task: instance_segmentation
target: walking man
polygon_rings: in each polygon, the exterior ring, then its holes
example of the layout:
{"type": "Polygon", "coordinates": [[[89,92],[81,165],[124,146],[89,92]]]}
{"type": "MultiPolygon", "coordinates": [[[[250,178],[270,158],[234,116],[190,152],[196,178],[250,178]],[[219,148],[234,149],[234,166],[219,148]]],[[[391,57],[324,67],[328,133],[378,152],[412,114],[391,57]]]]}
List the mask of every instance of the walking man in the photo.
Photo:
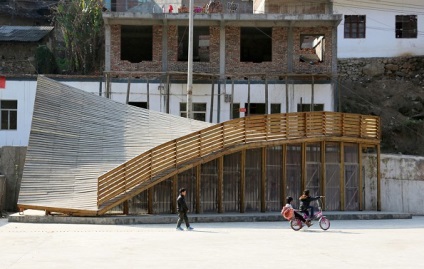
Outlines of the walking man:
{"type": "Polygon", "coordinates": [[[179,191],[179,195],[177,199],[177,203],[178,219],[177,226],[176,230],[182,231],[181,225],[183,221],[185,222],[187,230],[193,230],[193,229],[190,225],[188,219],[187,214],[189,211],[185,201],[186,190],[185,188],[181,188],[179,191]]]}

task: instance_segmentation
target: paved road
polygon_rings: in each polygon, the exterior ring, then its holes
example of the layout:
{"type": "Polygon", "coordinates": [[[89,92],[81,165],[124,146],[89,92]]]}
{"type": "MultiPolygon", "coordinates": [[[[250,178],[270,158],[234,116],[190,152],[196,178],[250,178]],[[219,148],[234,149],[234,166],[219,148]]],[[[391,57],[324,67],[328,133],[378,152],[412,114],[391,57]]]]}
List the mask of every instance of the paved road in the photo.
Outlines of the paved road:
{"type": "Polygon", "coordinates": [[[176,232],[174,225],[165,224],[157,225],[136,225],[130,226],[8,223],[6,219],[0,219],[0,269],[29,268],[33,269],[42,268],[169,268],[288,268],[292,266],[307,268],[416,268],[421,266],[424,252],[424,217],[414,217],[413,219],[391,220],[372,220],[332,221],[329,231],[321,231],[317,223],[310,228],[295,232],[290,229],[287,222],[225,223],[194,223],[195,231],[176,232]]]}

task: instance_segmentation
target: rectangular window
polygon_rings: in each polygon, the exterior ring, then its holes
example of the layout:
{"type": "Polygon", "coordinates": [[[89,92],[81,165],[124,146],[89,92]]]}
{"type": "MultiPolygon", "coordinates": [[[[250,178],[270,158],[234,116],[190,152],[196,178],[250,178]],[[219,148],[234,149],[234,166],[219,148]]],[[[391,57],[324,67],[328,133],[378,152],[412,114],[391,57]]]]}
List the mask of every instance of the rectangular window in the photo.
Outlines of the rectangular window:
{"type": "Polygon", "coordinates": [[[281,113],[281,104],[271,104],[271,114],[277,114],[281,113]]]}
{"type": "MultiPolygon", "coordinates": [[[[209,62],[210,60],[209,52],[210,42],[210,38],[209,27],[193,27],[193,62],[209,62]]],[[[178,26],[178,61],[188,61],[188,38],[189,30],[188,26],[178,26]]]]}
{"type": "Polygon", "coordinates": [[[311,64],[315,64],[324,61],[325,47],[325,39],[324,35],[313,35],[303,34],[301,35],[300,36],[300,54],[299,58],[300,62],[306,62],[311,64]]]}
{"type": "Polygon", "coordinates": [[[272,61],[272,28],[243,27],[241,28],[240,45],[240,62],[253,62],[255,63],[268,62],[272,61]]]}
{"type": "MultiPolygon", "coordinates": [[[[201,121],[206,121],[206,114],[207,104],[205,103],[192,103],[192,107],[193,119],[201,121]]],[[[183,117],[187,117],[187,107],[186,103],[180,103],[180,116],[183,117]]]]}
{"type": "Polygon", "coordinates": [[[417,15],[396,15],[396,38],[417,38],[417,15]]]}
{"type": "Polygon", "coordinates": [[[232,119],[240,118],[240,104],[238,103],[233,103],[232,119]]]}
{"type": "Polygon", "coordinates": [[[324,104],[314,104],[313,111],[311,104],[298,104],[297,107],[297,111],[300,112],[318,111],[324,111],[324,104]]]}
{"type": "Polygon", "coordinates": [[[134,26],[122,25],[121,28],[121,60],[126,60],[132,63],[138,63],[144,61],[152,61],[153,49],[153,26],[134,26]]]}
{"type": "Polygon", "coordinates": [[[1,113],[0,111],[1,125],[1,130],[16,130],[17,128],[17,101],[15,100],[1,100],[0,103],[1,113]]]}
{"type": "Polygon", "coordinates": [[[344,38],[365,38],[366,24],[366,16],[364,15],[345,15],[344,18],[344,38]]]}

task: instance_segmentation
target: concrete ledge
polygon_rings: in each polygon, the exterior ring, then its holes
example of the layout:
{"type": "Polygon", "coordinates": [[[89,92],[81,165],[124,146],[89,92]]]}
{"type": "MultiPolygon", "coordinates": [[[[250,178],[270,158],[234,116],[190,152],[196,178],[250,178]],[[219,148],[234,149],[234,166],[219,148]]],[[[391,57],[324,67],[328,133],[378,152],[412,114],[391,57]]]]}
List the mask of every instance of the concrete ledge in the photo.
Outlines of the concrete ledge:
{"type": "MultiPolygon", "coordinates": [[[[88,224],[111,225],[153,224],[168,224],[176,222],[177,216],[172,214],[156,215],[132,215],[128,216],[122,215],[114,215],[94,217],[80,217],[61,215],[52,215],[46,216],[43,211],[27,210],[22,214],[17,213],[9,215],[8,222],[31,223],[49,223],[72,224],[88,224]]],[[[282,217],[279,212],[267,212],[265,213],[248,213],[202,214],[189,214],[189,218],[190,222],[195,223],[226,222],[250,222],[273,221],[285,221],[282,217]]],[[[358,211],[347,212],[335,211],[325,212],[325,216],[331,220],[366,220],[389,219],[411,219],[413,215],[408,213],[392,212],[358,211]]]]}

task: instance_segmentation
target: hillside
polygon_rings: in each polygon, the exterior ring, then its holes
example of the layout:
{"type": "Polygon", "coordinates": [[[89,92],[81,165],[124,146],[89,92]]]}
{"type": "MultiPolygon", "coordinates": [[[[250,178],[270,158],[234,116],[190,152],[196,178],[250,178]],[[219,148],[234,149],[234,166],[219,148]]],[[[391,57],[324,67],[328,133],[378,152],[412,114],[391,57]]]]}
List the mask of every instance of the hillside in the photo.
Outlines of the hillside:
{"type": "Polygon", "coordinates": [[[376,115],[381,117],[382,137],[381,149],[382,153],[391,153],[424,156],[424,86],[423,79],[416,78],[407,80],[381,78],[379,79],[366,79],[354,81],[343,80],[340,85],[341,95],[341,104],[342,112],[367,114],[376,115]]]}

